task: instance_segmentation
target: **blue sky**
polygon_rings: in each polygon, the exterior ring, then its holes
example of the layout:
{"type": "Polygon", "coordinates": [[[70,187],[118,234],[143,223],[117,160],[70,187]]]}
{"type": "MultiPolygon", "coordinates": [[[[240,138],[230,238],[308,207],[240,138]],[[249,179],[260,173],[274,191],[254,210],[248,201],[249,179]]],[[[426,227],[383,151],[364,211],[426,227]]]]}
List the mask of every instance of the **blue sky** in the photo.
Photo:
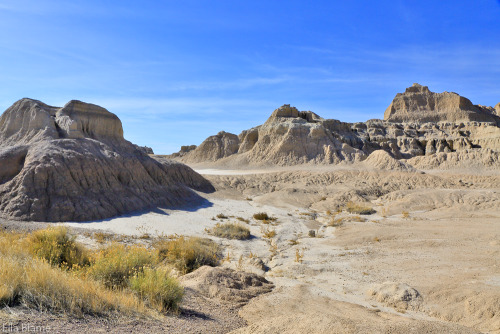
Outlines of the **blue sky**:
{"type": "Polygon", "coordinates": [[[63,1],[1,0],[0,8],[0,109],[4,110],[21,97],[31,97],[60,107],[73,98],[103,106],[121,118],[127,139],[137,144],[151,146],[157,154],[178,151],[180,145],[198,144],[208,136],[223,130],[238,134],[242,130],[263,123],[274,109],[286,103],[303,110],[311,110],[326,118],[333,118],[351,122],[383,117],[383,112],[396,94],[415,82],[427,85],[435,92],[453,91],[467,97],[477,104],[494,105],[500,101],[500,1],[488,0],[454,1],[407,0],[379,1],[221,1],[128,1],[63,1]]]}

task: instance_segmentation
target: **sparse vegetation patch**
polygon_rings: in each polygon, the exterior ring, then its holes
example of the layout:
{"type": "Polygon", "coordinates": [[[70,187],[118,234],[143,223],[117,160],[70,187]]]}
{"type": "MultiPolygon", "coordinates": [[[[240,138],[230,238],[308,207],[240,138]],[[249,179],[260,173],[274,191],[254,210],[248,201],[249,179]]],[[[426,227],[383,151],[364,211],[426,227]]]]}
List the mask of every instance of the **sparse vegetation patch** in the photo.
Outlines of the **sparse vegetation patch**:
{"type": "Polygon", "coordinates": [[[107,288],[123,288],[127,286],[129,278],[141,271],[146,267],[151,267],[157,264],[158,260],[156,254],[146,248],[138,246],[129,247],[116,243],[95,253],[92,259],[92,264],[87,272],[90,277],[102,282],[107,288]]]}
{"type": "Polygon", "coordinates": [[[261,212],[253,215],[253,218],[257,220],[266,221],[274,221],[278,219],[275,217],[271,217],[265,212],[261,212]]]}
{"type": "Polygon", "coordinates": [[[264,238],[269,239],[271,239],[276,236],[276,231],[274,229],[266,228],[262,228],[261,232],[262,232],[264,238]]]}
{"type": "Polygon", "coordinates": [[[228,219],[228,216],[224,215],[226,214],[220,213],[215,216],[220,219],[228,219]]]}
{"type": "Polygon", "coordinates": [[[21,304],[34,309],[77,316],[91,315],[106,316],[118,312],[128,314],[151,314],[151,308],[161,311],[175,311],[182,297],[183,289],[174,278],[168,276],[168,270],[158,267],[159,258],[157,251],[138,246],[131,247],[115,244],[98,251],[91,251],[75,242],[75,237],[70,235],[66,227],[57,227],[37,231],[27,235],[14,233],[0,233],[0,307],[13,306],[21,304]]]}
{"type": "Polygon", "coordinates": [[[230,239],[245,240],[250,238],[250,230],[246,227],[240,224],[231,223],[227,223],[223,224],[217,223],[214,227],[208,230],[209,233],[215,236],[230,239]]]}
{"type": "Polygon", "coordinates": [[[161,312],[166,311],[177,311],[180,303],[184,294],[184,290],[177,280],[168,276],[168,270],[164,268],[156,269],[147,268],[132,277],[130,284],[131,289],[137,293],[141,299],[146,301],[147,305],[161,312]]]}
{"type": "Polygon", "coordinates": [[[219,245],[210,239],[194,237],[187,237],[182,236],[172,239],[166,238],[162,238],[155,243],[154,247],[158,250],[158,254],[160,261],[165,261],[173,265],[182,273],[188,273],[204,265],[217,266],[221,257],[221,253],[219,245]]]}
{"type": "Polygon", "coordinates": [[[84,266],[89,264],[88,252],[79,244],[75,241],[75,237],[69,235],[67,227],[58,226],[60,227],[51,227],[47,229],[39,230],[34,232],[25,240],[32,254],[42,259],[46,260],[49,264],[71,269],[74,266],[84,266]]]}
{"type": "Polygon", "coordinates": [[[303,261],[304,253],[304,248],[301,253],[298,248],[297,250],[296,248],[295,258],[295,262],[300,263],[304,262],[303,261]]]}
{"type": "Polygon", "coordinates": [[[355,214],[368,215],[375,213],[376,211],[371,207],[359,204],[357,204],[353,202],[348,202],[345,207],[345,209],[347,212],[355,214]]]}

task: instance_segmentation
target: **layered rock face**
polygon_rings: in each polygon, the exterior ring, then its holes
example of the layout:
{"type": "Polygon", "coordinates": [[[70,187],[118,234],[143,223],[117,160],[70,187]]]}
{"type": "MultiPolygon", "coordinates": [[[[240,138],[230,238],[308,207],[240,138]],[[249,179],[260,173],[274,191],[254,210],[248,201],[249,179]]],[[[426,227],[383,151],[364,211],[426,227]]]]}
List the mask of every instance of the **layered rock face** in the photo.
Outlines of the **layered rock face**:
{"type": "MultiPolygon", "coordinates": [[[[492,167],[499,161],[500,143],[500,122],[496,113],[500,108],[500,103],[495,108],[474,105],[468,100],[454,93],[433,93],[425,86],[415,84],[403,94],[398,94],[385,113],[385,120],[370,120],[366,122],[348,123],[330,119],[325,119],[309,111],[301,111],[287,104],[275,110],[264,124],[244,131],[237,137],[231,134],[225,133],[210,137],[193,151],[175,155],[181,161],[192,163],[214,163],[222,165],[293,165],[306,163],[319,164],[336,164],[344,162],[364,161],[373,151],[383,150],[396,159],[408,159],[419,156],[428,156],[441,153],[450,155],[451,161],[455,158],[462,160],[475,156],[481,149],[491,157],[485,164],[492,167]]],[[[374,161],[380,160],[382,154],[378,153],[374,161]]],[[[400,169],[413,170],[400,165],[400,169]]],[[[384,164],[395,165],[386,161],[384,164]]]]}
{"type": "Polygon", "coordinates": [[[53,107],[32,99],[22,99],[6,110],[0,119],[0,217],[10,219],[44,221],[83,221],[101,219],[158,206],[182,205],[199,198],[190,188],[208,192],[215,190],[209,182],[185,165],[168,160],[154,160],[135,145],[124,139],[121,122],[117,116],[98,106],[77,101],[71,101],[62,108],[53,107]]]}
{"type": "Polygon", "coordinates": [[[473,105],[470,100],[455,93],[446,92],[440,93],[435,93],[430,91],[427,86],[423,86],[416,83],[406,89],[405,93],[398,93],[384,114],[384,119],[393,122],[467,122],[471,121],[482,122],[499,122],[498,116],[495,112],[494,108],[477,105],[473,105]]]}
{"type": "Polygon", "coordinates": [[[185,154],[185,162],[208,161],[215,161],[229,156],[238,152],[239,142],[238,136],[222,131],[217,134],[218,135],[208,137],[200,146],[193,148],[189,146],[182,149],[179,155],[185,152],[190,154],[185,154]]]}

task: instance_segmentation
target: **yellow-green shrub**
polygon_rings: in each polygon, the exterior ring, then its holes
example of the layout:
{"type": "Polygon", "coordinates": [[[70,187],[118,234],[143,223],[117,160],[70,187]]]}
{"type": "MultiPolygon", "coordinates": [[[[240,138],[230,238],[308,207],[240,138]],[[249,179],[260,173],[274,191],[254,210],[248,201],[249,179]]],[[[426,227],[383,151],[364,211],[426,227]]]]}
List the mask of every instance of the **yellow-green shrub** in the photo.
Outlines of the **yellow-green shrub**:
{"type": "MultiPolygon", "coordinates": [[[[68,254],[65,249],[72,249],[74,239],[66,236],[67,230],[50,228],[30,234],[0,232],[0,307],[23,304],[28,307],[44,311],[67,313],[74,316],[91,315],[106,315],[116,312],[149,314],[151,311],[138,296],[144,299],[148,305],[162,311],[176,310],[182,298],[183,291],[175,279],[166,276],[166,269],[149,269],[158,264],[158,253],[139,246],[131,247],[116,244],[92,254],[80,245],[80,251],[89,253],[91,258],[87,267],[81,268],[75,262],[57,261],[62,258],[56,254],[68,254]],[[46,247],[37,247],[42,240],[54,242],[46,247]],[[54,266],[58,264],[62,267],[54,266]]],[[[79,258],[71,255],[70,259],[79,258]]]]}
{"type": "Polygon", "coordinates": [[[128,313],[145,312],[144,306],[137,297],[130,293],[116,292],[106,289],[101,285],[94,281],[79,278],[69,272],[50,265],[45,260],[27,257],[23,259],[19,257],[10,257],[3,254],[0,257],[0,302],[0,306],[10,306],[21,304],[43,311],[63,312],[76,316],[80,316],[84,314],[105,315],[115,311],[128,313]]]}
{"type": "Polygon", "coordinates": [[[174,265],[176,269],[183,273],[188,273],[204,265],[217,266],[221,257],[219,245],[209,239],[194,237],[187,237],[181,236],[174,239],[161,239],[154,244],[155,247],[158,251],[159,259],[162,261],[166,261],[174,265]]]}
{"type": "Polygon", "coordinates": [[[156,269],[146,268],[143,272],[139,272],[130,279],[130,288],[136,292],[141,298],[146,301],[149,306],[158,310],[159,311],[177,311],[183,296],[184,292],[183,288],[176,279],[168,275],[168,270],[164,269],[156,269]]]}
{"type": "Polygon", "coordinates": [[[88,255],[84,248],[75,241],[75,236],[69,235],[67,227],[60,226],[58,227],[52,227],[34,232],[26,238],[27,246],[34,255],[45,260],[50,264],[71,269],[74,266],[83,266],[89,263],[88,255]]]}
{"type": "Polygon", "coordinates": [[[137,246],[127,247],[123,245],[115,243],[106,248],[99,251],[94,254],[91,261],[91,265],[88,269],[87,273],[93,278],[102,282],[107,288],[124,288],[127,284],[128,279],[138,272],[142,271],[144,267],[149,267],[157,263],[157,255],[153,252],[143,247],[137,246]]]}

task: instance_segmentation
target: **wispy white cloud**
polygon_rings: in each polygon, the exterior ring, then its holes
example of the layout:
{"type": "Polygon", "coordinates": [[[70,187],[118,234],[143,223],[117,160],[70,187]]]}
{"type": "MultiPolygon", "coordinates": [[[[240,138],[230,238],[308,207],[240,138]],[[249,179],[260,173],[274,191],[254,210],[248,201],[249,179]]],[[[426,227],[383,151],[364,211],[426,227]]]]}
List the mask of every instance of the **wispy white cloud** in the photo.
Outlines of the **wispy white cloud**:
{"type": "Polygon", "coordinates": [[[332,59],[355,63],[380,64],[389,64],[393,65],[404,64],[418,66],[423,69],[430,68],[442,67],[446,66],[450,69],[479,68],[488,69],[494,71],[500,71],[500,48],[492,48],[491,46],[479,45],[445,45],[441,44],[429,45],[417,45],[407,44],[399,47],[387,50],[383,50],[358,46],[351,46],[348,48],[331,48],[307,46],[289,46],[302,51],[315,53],[327,59],[332,59]]]}

